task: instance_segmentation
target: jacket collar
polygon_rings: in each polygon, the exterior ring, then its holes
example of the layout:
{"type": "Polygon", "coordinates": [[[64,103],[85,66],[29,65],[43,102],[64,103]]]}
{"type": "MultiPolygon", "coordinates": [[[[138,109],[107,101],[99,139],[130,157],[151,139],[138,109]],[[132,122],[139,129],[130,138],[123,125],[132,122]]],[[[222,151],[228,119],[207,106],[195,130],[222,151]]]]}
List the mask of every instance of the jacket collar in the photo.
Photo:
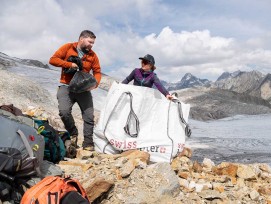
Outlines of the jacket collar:
{"type": "MultiPolygon", "coordinates": [[[[73,45],[73,49],[77,51],[77,48],[78,42],[73,42],[72,45],[73,45]]],[[[87,52],[87,55],[90,55],[94,53],[93,49],[92,51],[91,49],[88,54],[87,52]]]]}

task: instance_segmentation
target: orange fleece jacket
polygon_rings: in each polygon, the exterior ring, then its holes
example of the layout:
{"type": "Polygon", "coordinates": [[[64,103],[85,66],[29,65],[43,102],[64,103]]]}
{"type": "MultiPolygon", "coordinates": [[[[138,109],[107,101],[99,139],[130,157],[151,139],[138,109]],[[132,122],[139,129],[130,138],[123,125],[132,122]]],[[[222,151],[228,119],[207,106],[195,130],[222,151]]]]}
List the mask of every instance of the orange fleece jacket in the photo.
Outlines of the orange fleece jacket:
{"type": "MultiPolygon", "coordinates": [[[[68,62],[67,59],[71,56],[78,56],[77,49],[76,49],[78,42],[73,42],[75,43],[68,43],[60,47],[54,54],[50,59],[49,62],[52,65],[58,67],[62,67],[61,77],[60,78],[60,82],[65,84],[69,84],[73,76],[73,75],[64,73],[64,68],[71,68],[72,64],[72,62],[68,62]]],[[[90,70],[92,70],[94,76],[97,81],[97,86],[99,85],[101,78],[101,70],[99,60],[95,52],[91,50],[90,52],[86,54],[82,57],[83,69],[84,72],[90,72],[90,70]]]]}

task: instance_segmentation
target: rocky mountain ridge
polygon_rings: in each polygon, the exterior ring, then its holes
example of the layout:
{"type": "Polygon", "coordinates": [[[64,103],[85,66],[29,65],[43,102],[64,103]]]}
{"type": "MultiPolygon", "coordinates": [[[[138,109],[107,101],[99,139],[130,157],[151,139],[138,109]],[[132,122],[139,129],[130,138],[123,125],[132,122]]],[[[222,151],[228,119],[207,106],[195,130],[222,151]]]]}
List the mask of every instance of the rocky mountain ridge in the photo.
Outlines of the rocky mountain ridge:
{"type": "Polygon", "coordinates": [[[2,68],[3,69],[8,67],[17,66],[21,64],[26,65],[38,67],[45,68],[49,69],[49,68],[48,64],[45,64],[37,60],[29,59],[23,59],[12,57],[9,56],[4,53],[0,52],[0,68],[2,68]]]}
{"type": "Polygon", "coordinates": [[[227,90],[220,89],[208,87],[194,87],[196,88],[191,88],[175,91],[178,95],[180,100],[191,105],[190,113],[190,117],[196,120],[206,121],[209,120],[219,119],[236,115],[248,115],[267,114],[271,114],[271,106],[269,102],[260,98],[246,94],[242,94],[235,92],[227,90]]]}
{"type": "Polygon", "coordinates": [[[256,70],[249,72],[240,72],[237,76],[233,77],[226,78],[215,82],[215,86],[220,88],[223,89],[230,90],[238,93],[247,94],[249,95],[258,97],[263,99],[271,103],[271,78],[269,73],[265,75],[256,70]]]}
{"type": "Polygon", "coordinates": [[[220,75],[216,81],[218,81],[229,78],[233,78],[239,75],[241,71],[239,70],[232,73],[226,72],[225,72],[220,75]]]}
{"type": "Polygon", "coordinates": [[[267,74],[266,76],[262,78],[258,85],[259,86],[257,86],[249,93],[252,95],[258,97],[260,97],[270,102],[271,104],[271,93],[270,89],[271,85],[271,74],[267,74]]]}
{"type": "MultiPolygon", "coordinates": [[[[262,83],[266,76],[260,72],[254,70],[250,72],[243,72],[239,71],[238,74],[233,76],[231,75],[222,79],[221,80],[221,76],[213,85],[213,86],[218,88],[233,91],[239,93],[251,94],[251,92],[260,86],[264,85],[264,83],[262,83]]],[[[265,80],[265,84],[267,81],[268,80],[265,80]]]]}
{"type": "Polygon", "coordinates": [[[271,81],[270,74],[265,75],[260,72],[255,70],[249,72],[239,71],[241,70],[232,73],[226,72],[222,73],[214,83],[206,79],[200,79],[189,73],[185,74],[185,76],[179,82],[175,83],[168,83],[163,80],[163,84],[169,91],[174,91],[182,89],[200,87],[209,87],[226,90],[258,97],[268,101],[271,104],[271,81]]]}
{"type": "Polygon", "coordinates": [[[169,83],[162,81],[163,85],[173,92],[177,93],[180,100],[190,104],[191,108],[190,115],[192,119],[207,121],[205,120],[219,119],[236,115],[271,114],[271,74],[265,75],[256,70],[249,72],[236,71],[232,73],[225,72],[214,82],[204,79],[202,80],[188,73],[184,76],[181,81],[173,86],[169,83]]]}

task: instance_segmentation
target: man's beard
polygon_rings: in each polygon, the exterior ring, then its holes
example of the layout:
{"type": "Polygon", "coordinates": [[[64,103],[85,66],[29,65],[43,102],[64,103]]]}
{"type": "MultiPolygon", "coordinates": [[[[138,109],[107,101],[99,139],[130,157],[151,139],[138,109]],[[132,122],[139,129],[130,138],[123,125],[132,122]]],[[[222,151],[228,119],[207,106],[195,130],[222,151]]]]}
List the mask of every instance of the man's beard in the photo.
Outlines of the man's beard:
{"type": "Polygon", "coordinates": [[[82,46],[81,48],[82,52],[86,54],[89,53],[90,49],[89,50],[86,46],[82,46]]]}

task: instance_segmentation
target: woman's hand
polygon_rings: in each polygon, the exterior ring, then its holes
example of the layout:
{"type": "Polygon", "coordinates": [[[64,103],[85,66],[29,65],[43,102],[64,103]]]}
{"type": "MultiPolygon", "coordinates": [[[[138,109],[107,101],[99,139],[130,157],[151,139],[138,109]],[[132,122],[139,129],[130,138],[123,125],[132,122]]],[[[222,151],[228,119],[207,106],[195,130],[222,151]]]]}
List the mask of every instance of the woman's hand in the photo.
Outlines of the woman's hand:
{"type": "Polygon", "coordinates": [[[173,96],[169,94],[167,96],[166,94],[166,98],[169,100],[172,100],[173,98],[173,96]]]}

